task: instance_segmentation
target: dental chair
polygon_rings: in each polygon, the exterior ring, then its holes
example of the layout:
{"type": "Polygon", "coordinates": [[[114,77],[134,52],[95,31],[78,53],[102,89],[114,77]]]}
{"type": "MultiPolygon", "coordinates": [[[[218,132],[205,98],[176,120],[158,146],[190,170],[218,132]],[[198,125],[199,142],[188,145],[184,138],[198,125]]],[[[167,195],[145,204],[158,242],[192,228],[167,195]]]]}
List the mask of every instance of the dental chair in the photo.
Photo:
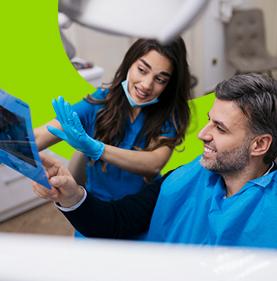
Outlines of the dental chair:
{"type": "Polygon", "coordinates": [[[267,73],[272,77],[272,70],[277,69],[277,57],[270,55],[266,47],[266,41],[264,21],[263,12],[259,9],[251,9],[249,10],[235,10],[229,23],[226,24],[225,29],[225,38],[227,59],[236,70],[236,73],[248,73],[252,72],[261,73],[267,73]]]}

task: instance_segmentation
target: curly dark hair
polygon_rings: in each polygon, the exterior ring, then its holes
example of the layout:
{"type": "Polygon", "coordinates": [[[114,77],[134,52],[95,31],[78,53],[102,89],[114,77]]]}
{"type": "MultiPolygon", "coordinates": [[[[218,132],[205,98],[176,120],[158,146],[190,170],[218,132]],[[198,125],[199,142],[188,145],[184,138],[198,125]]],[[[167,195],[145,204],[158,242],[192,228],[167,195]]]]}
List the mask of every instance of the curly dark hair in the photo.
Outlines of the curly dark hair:
{"type": "Polygon", "coordinates": [[[90,96],[85,99],[92,103],[105,103],[104,108],[98,112],[96,122],[94,137],[108,144],[116,146],[122,141],[125,133],[126,123],[132,110],[122,89],[121,82],[125,80],[129,69],[138,59],[152,50],[156,51],[170,60],[173,66],[173,71],[168,84],[160,96],[158,103],[142,108],[145,115],[144,124],[140,134],[139,138],[145,137],[146,141],[145,146],[145,150],[152,150],[165,145],[173,148],[182,142],[189,123],[190,111],[188,104],[188,100],[190,97],[190,74],[186,56],[186,48],[182,38],[178,37],[168,45],[162,45],[155,40],[143,39],[137,40],[128,50],[109,87],[109,93],[105,100],[99,101],[90,96]],[[162,132],[162,128],[165,121],[169,121],[175,128],[177,133],[175,138],[166,138],[158,139],[162,132]],[[155,146],[149,147],[150,142],[155,140],[155,146]]]}

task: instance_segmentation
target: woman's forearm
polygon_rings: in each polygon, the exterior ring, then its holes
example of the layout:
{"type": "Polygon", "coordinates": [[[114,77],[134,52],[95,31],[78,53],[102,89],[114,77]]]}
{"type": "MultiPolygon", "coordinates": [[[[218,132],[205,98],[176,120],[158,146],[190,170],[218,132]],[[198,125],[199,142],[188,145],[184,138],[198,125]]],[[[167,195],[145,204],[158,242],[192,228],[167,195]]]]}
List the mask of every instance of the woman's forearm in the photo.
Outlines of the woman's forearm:
{"type": "Polygon", "coordinates": [[[105,145],[105,149],[103,154],[101,158],[102,160],[119,167],[122,169],[145,176],[146,177],[150,177],[154,176],[159,173],[168,160],[172,152],[172,151],[169,147],[165,146],[156,149],[152,151],[136,151],[118,148],[110,145],[105,145]]]}
{"type": "Polygon", "coordinates": [[[57,128],[61,128],[60,123],[55,119],[44,125],[42,126],[34,129],[34,132],[35,140],[39,150],[40,151],[60,141],[60,139],[53,135],[48,131],[46,126],[49,125],[53,126],[57,128]]]}

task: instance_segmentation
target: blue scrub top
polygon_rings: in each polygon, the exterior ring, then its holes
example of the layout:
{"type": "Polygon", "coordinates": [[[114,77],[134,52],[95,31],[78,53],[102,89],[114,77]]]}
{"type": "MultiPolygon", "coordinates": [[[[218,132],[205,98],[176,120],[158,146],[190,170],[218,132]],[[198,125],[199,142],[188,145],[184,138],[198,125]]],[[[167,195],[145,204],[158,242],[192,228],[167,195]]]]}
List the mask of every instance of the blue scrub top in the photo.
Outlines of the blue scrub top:
{"type": "Polygon", "coordinates": [[[202,167],[199,162],[199,157],[189,164],[181,167],[169,175],[162,185],[160,194],[156,205],[147,237],[147,240],[164,242],[193,244],[235,246],[264,247],[277,247],[277,170],[246,183],[239,192],[230,197],[226,198],[226,191],[224,183],[221,176],[202,167]]]}
{"type": "MultiPolygon", "coordinates": [[[[103,173],[101,162],[99,161],[92,163],[88,161],[86,169],[87,180],[86,185],[86,189],[98,198],[107,201],[121,198],[128,194],[133,194],[138,192],[142,187],[144,183],[143,177],[121,169],[114,165],[107,164],[107,171],[103,173]]],[[[94,136],[95,121],[97,113],[105,105],[98,105],[92,104],[84,100],[81,101],[73,106],[73,110],[77,112],[86,131],[90,136],[94,136]]],[[[132,124],[129,120],[125,130],[125,135],[123,140],[118,147],[131,150],[136,146],[143,148],[145,147],[145,141],[144,137],[141,141],[138,140],[138,136],[142,128],[144,120],[144,113],[140,111],[140,113],[132,124]]],[[[169,125],[167,121],[162,130],[167,133],[161,134],[161,135],[169,137],[175,137],[176,131],[174,127],[169,125]]],[[[110,90],[99,89],[92,95],[96,99],[105,99],[110,90]]]]}

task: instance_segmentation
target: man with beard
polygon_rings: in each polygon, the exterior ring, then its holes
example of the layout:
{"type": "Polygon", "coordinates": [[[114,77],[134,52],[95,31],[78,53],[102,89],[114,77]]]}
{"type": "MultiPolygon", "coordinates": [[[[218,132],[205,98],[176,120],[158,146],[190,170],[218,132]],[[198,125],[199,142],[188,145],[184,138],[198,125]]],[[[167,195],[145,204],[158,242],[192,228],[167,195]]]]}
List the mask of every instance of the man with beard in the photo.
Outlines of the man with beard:
{"type": "Polygon", "coordinates": [[[86,195],[84,188],[77,185],[69,172],[53,159],[42,156],[53,187],[50,191],[34,183],[34,190],[41,197],[55,201],[63,213],[80,232],[89,237],[128,238],[148,230],[146,240],[164,242],[210,245],[277,247],[277,174],[276,165],[274,161],[277,155],[277,82],[269,77],[255,74],[238,75],[217,85],[215,102],[208,115],[208,124],[199,132],[199,138],[204,142],[204,154],[188,164],[180,167],[153,183],[147,184],[141,192],[110,202],[104,202],[96,199],[91,195],[86,195]]]}

